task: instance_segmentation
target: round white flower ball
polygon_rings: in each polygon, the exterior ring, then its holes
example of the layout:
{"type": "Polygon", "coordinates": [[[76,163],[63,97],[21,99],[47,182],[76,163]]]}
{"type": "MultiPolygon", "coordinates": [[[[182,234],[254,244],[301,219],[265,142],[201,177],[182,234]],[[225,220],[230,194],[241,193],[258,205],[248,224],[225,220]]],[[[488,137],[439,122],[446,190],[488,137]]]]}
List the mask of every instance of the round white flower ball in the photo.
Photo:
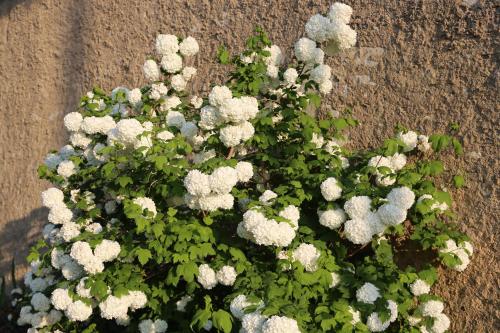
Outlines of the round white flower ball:
{"type": "Polygon", "coordinates": [[[399,207],[402,209],[408,210],[412,206],[415,201],[415,194],[410,188],[403,186],[404,187],[393,188],[389,193],[386,198],[391,204],[399,207]]]}
{"type": "Polygon", "coordinates": [[[284,79],[287,84],[294,84],[296,81],[298,77],[298,73],[296,69],[294,68],[289,68],[284,72],[283,77],[284,79]]]}
{"type": "Polygon", "coordinates": [[[245,183],[249,181],[253,176],[253,167],[251,163],[250,162],[240,161],[242,162],[238,162],[235,168],[237,173],[238,181],[241,182],[245,183]]]}
{"type": "Polygon", "coordinates": [[[353,219],[363,219],[371,210],[371,199],[367,196],[355,196],[345,202],[344,207],[344,211],[353,219]]]}
{"type": "Polygon", "coordinates": [[[444,309],[444,305],[443,302],[435,300],[430,300],[426,302],[421,304],[420,307],[423,316],[437,317],[440,313],[441,314],[444,309]]]}
{"type": "Polygon", "coordinates": [[[156,39],[156,43],[155,44],[156,50],[159,55],[174,54],[179,50],[179,46],[178,39],[175,35],[165,34],[159,34],[156,39]]]}
{"type": "Polygon", "coordinates": [[[301,243],[296,249],[292,251],[292,260],[300,262],[304,266],[305,270],[311,272],[316,271],[318,267],[317,262],[321,255],[321,251],[317,250],[315,246],[311,244],[301,243]]]}
{"type": "Polygon", "coordinates": [[[401,132],[397,134],[397,138],[403,142],[404,146],[403,151],[407,152],[413,150],[417,145],[418,140],[418,136],[415,132],[411,131],[409,131],[405,133],[401,132]]]}
{"type": "Polygon", "coordinates": [[[52,294],[51,298],[51,302],[55,309],[64,311],[69,305],[73,303],[73,301],[69,294],[68,290],[66,289],[58,288],[53,291],[52,294]]]}
{"type": "Polygon", "coordinates": [[[42,293],[39,292],[34,294],[31,298],[31,302],[30,302],[33,307],[34,310],[39,311],[45,311],[45,312],[49,310],[51,305],[51,301],[42,293]]]}
{"type": "Polygon", "coordinates": [[[160,77],[160,69],[156,62],[151,59],[147,59],[143,66],[143,71],[146,79],[150,81],[158,81],[160,77]]]}
{"type": "Polygon", "coordinates": [[[198,275],[197,280],[202,286],[204,288],[209,290],[213,288],[217,285],[217,279],[215,271],[208,265],[207,264],[203,264],[199,266],[199,271],[198,275]]]}
{"type": "Polygon", "coordinates": [[[356,297],[357,301],[368,304],[374,304],[375,301],[381,296],[378,288],[374,285],[371,283],[367,282],[356,291],[356,297]]]}
{"type": "Polygon", "coordinates": [[[70,321],[84,321],[88,319],[92,314],[92,307],[79,300],[68,306],[65,312],[66,315],[70,321]]]}
{"type": "Polygon", "coordinates": [[[82,115],[78,112],[71,112],[64,116],[64,124],[67,130],[71,132],[78,132],[80,129],[83,119],[82,115]]]}
{"type": "Polygon", "coordinates": [[[371,241],[373,235],[371,226],[366,220],[358,219],[354,219],[352,220],[348,220],[344,225],[344,231],[346,238],[354,244],[363,245],[371,241]]]}
{"type": "Polygon", "coordinates": [[[189,194],[196,196],[207,196],[210,192],[210,183],[209,176],[205,174],[198,170],[191,170],[187,175],[184,180],[184,185],[189,194]]]}
{"type": "Polygon", "coordinates": [[[345,24],[348,24],[350,20],[353,10],[349,5],[344,4],[340,2],[335,2],[335,3],[331,5],[330,10],[328,14],[329,19],[333,22],[337,22],[345,24]]]}
{"type": "Polygon", "coordinates": [[[399,224],[405,221],[407,213],[406,210],[399,207],[390,203],[386,203],[378,208],[377,214],[381,222],[386,225],[390,226],[394,226],[399,224]]]}
{"type": "Polygon", "coordinates": [[[319,217],[319,223],[324,226],[330,229],[336,229],[340,227],[346,220],[346,215],[343,209],[337,208],[339,209],[330,209],[325,211],[321,211],[318,213],[319,217]]]}
{"type": "Polygon", "coordinates": [[[199,52],[199,47],[198,43],[194,37],[189,36],[182,41],[179,46],[180,53],[185,56],[192,56],[199,52]]]}
{"type": "Polygon", "coordinates": [[[295,320],[287,317],[279,316],[273,316],[266,320],[262,327],[262,333],[301,333],[297,323],[295,320]]]}
{"type": "Polygon", "coordinates": [[[332,177],[330,177],[323,181],[320,187],[322,195],[327,201],[332,201],[336,200],[341,197],[342,189],[339,185],[337,180],[332,177]]]}
{"type": "Polygon", "coordinates": [[[182,57],[179,55],[175,53],[170,53],[163,56],[160,63],[161,67],[168,73],[175,73],[181,70],[182,68],[182,57]]]}
{"type": "Polygon", "coordinates": [[[237,275],[237,273],[234,267],[226,265],[221,268],[216,274],[217,280],[220,284],[227,286],[232,286],[234,283],[236,279],[237,275]]]}
{"type": "Polygon", "coordinates": [[[415,282],[410,285],[410,289],[413,295],[418,296],[425,294],[428,294],[430,291],[430,285],[429,285],[424,281],[420,279],[417,279],[415,282]]]}

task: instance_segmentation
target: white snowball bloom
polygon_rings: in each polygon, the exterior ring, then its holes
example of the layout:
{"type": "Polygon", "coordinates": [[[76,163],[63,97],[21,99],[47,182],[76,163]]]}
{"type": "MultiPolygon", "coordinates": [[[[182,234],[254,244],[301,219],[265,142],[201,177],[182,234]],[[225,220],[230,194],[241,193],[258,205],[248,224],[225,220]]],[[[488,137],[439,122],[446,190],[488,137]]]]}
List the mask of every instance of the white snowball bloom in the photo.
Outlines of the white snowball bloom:
{"type": "Polygon", "coordinates": [[[329,94],[333,88],[333,82],[330,80],[326,80],[322,82],[321,82],[319,86],[319,91],[323,94],[329,94]]]}
{"type": "Polygon", "coordinates": [[[270,190],[266,190],[259,198],[259,201],[264,204],[267,205],[269,205],[271,200],[272,200],[278,197],[278,195],[274,192],[270,190]]]}
{"type": "Polygon", "coordinates": [[[39,311],[47,311],[50,309],[51,303],[49,299],[42,293],[38,292],[34,294],[33,294],[30,302],[33,307],[34,310],[39,311]]]}
{"type": "Polygon", "coordinates": [[[147,209],[149,211],[147,212],[153,213],[153,216],[156,216],[157,213],[156,206],[153,200],[147,197],[139,197],[133,199],[133,202],[141,207],[143,211],[147,209]]]}
{"type": "Polygon", "coordinates": [[[320,187],[323,197],[328,201],[334,201],[340,198],[341,197],[342,189],[338,184],[338,182],[335,178],[331,177],[330,177],[323,181],[320,187]]]}
{"type": "Polygon", "coordinates": [[[209,95],[209,103],[213,106],[219,107],[220,106],[227,100],[232,98],[232,93],[230,89],[228,87],[224,86],[214,86],[211,91],[209,95]]]}
{"type": "Polygon", "coordinates": [[[141,90],[138,88],[136,88],[129,91],[128,91],[127,95],[127,99],[129,103],[133,106],[135,106],[139,104],[141,102],[142,96],[141,90]]]}
{"type": "Polygon", "coordinates": [[[192,56],[199,52],[199,47],[198,43],[194,37],[189,36],[180,43],[179,48],[181,54],[185,56],[192,56]]]}
{"type": "Polygon", "coordinates": [[[57,248],[53,248],[51,252],[51,264],[54,268],[59,269],[67,262],[71,260],[71,257],[65,254],[64,251],[57,248]]]}
{"type": "Polygon", "coordinates": [[[405,221],[407,213],[406,210],[399,207],[393,204],[387,203],[379,207],[377,211],[377,215],[379,216],[381,222],[386,225],[390,226],[394,226],[399,224],[405,221]]]}
{"type": "Polygon", "coordinates": [[[78,132],[80,129],[83,119],[82,115],[78,112],[71,112],[67,114],[66,114],[64,118],[64,124],[67,130],[71,132],[78,132]]]}
{"type": "Polygon", "coordinates": [[[301,243],[297,248],[292,251],[292,258],[294,261],[298,261],[304,266],[305,270],[311,272],[316,271],[318,267],[317,262],[321,255],[321,251],[317,250],[315,246],[311,244],[301,243]]]}
{"type": "Polygon", "coordinates": [[[133,311],[143,308],[147,303],[147,297],[144,292],[140,291],[132,290],[124,297],[126,298],[125,302],[127,302],[128,306],[132,312],[133,311]]]}
{"type": "Polygon", "coordinates": [[[150,81],[158,81],[160,77],[160,69],[156,62],[154,60],[150,59],[146,60],[143,66],[143,72],[145,76],[146,79],[150,81]]]}
{"type": "Polygon", "coordinates": [[[85,287],[86,279],[87,281],[88,277],[81,278],[75,289],[77,294],[81,297],[87,298],[91,298],[91,289],[85,287]]]}
{"type": "Polygon", "coordinates": [[[267,318],[267,317],[262,315],[258,312],[252,312],[254,313],[245,314],[242,318],[242,328],[239,333],[263,333],[262,329],[263,325],[267,318]]]}
{"type": "Polygon", "coordinates": [[[298,224],[300,217],[300,212],[298,208],[296,206],[292,205],[288,205],[288,206],[283,209],[283,210],[279,212],[278,216],[285,218],[291,222],[292,224],[293,229],[296,230],[298,229],[298,224]]]}
{"type": "Polygon", "coordinates": [[[95,247],[94,252],[95,257],[104,262],[108,262],[113,260],[117,258],[121,250],[120,244],[118,242],[105,239],[95,247]]]}
{"type": "Polygon", "coordinates": [[[417,317],[412,316],[408,316],[407,321],[408,319],[409,324],[412,326],[416,326],[420,323],[422,319],[417,317]]]}
{"type": "Polygon", "coordinates": [[[78,169],[75,165],[73,161],[68,160],[64,160],[66,161],[63,161],[58,165],[57,172],[59,175],[65,178],[68,178],[77,173],[78,169]]]}
{"type": "Polygon", "coordinates": [[[415,201],[415,195],[413,191],[407,187],[403,186],[404,187],[393,188],[386,197],[391,204],[399,207],[406,210],[410,208],[415,201]]]}
{"type": "Polygon", "coordinates": [[[337,22],[332,22],[331,39],[335,42],[335,46],[340,50],[346,50],[356,45],[357,35],[356,31],[346,24],[337,22]]]}
{"type": "Polygon", "coordinates": [[[272,65],[268,65],[266,71],[266,75],[273,79],[277,79],[279,74],[279,68],[276,66],[272,65]]]}
{"type": "Polygon", "coordinates": [[[298,77],[298,73],[296,69],[294,68],[288,68],[284,73],[283,77],[284,77],[285,82],[289,84],[294,84],[296,81],[298,77]]]}
{"type": "Polygon", "coordinates": [[[209,176],[205,174],[198,170],[191,170],[187,175],[184,180],[184,185],[189,194],[196,196],[207,196],[210,192],[210,181],[209,176]]]}
{"type": "Polygon", "coordinates": [[[378,168],[384,167],[389,168],[391,173],[394,172],[393,167],[393,166],[390,159],[386,157],[382,156],[378,155],[380,156],[375,156],[370,159],[367,165],[372,167],[377,168],[376,174],[377,176],[376,181],[378,185],[383,186],[387,186],[391,185],[395,182],[395,178],[379,171],[378,168]]]}
{"type": "Polygon", "coordinates": [[[428,294],[430,291],[430,285],[429,285],[424,281],[420,279],[417,279],[415,282],[410,285],[410,289],[413,295],[418,296],[425,294],[428,294]]]}
{"type": "Polygon", "coordinates": [[[102,134],[106,134],[110,130],[116,126],[116,124],[111,116],[107,115],[102,117],[98,117],[92,116],[83,118],[81,125],[81,130],[86,133],[91,135],[99,133],[102,134]]]}
{"type": "Polygon", "coordinates": [[[102,261],[95,257],[89,244],[89,243],[81,241],[77,241],[72,245],[70,255],[78,264],[82,265],[85,270],[90,274],[93,274],[101,272],[105,269],[104,268],[102,261]]]}
{"type": "Polygon", "coordinates": [[[99,304],[100,313],[102,318],[112,320],[110,319],[126,318],[128,310],[129,304],[127,296],[119,297],[121,298],[111,295],[109,295],[106,299],[99,304]]]}
{"type": "Polygon", "coordinates": [[[464,241],[460,243],[457,245],[467,251],[469,255],[473,255],[474,249],[473,250],[473,246],[470,242],[466,241],[464,241]]]}
{"type": "Polygon", "coordinates": [[[174,95],[175,96],[166,96],[163,98],[163,102],[160,105],[160,110],[163,111],[168,111],[175,108],[180,105],[182,104],[182,102],[179,97],[174,95]]]}
{"type": "MultiPolygon", "coordinates": [[[[187,66],[182,69],[182,77],[187,81],[189,81],[192,77],[196,75],[197,71],[197,69],[193,67],[187,66]]],[[[196,96],[193,96],[193,98],[200,99],[201,101],[200,103],[204,100],[196,96]]],[[[201,104],[200,105],[201,107],[201,104]]]]}
{"type": "Polygon", "coordinates": [[[178,39],[175,35],[165,34],[159,34],[156,39],[155,45],[156,51],[159,55],[162,55],[175,53],[179,51],[179,46],[178,39]]]}
{"type": "Polygon", "coordinates": [[[202,285],[202,287],[209,290],[215,287],[218,283],[215,271],[208,265],[207,264],[203,264],[199,266],[199,272],[197,277],[197,281],[202,285]]]}
{"type": "Polygon", "coordinates": [[[210,187],[211,191],[218,194],[223,194],[231,192],[232,188],[237,184],[238,180],[238,175],[237,171],[233,168],[226,166],[224,167],[220,167],[214,170],[209,177],[210,187]]]}
{"type": "Polygon", "coordinates": [[[139,330],[140,333],[163,333],[167,331],[168,327],[168,325],[166,321],[160,319],[156,319],[155,321],[148,319],[140,322],[138,326],[139,330]]]}
{"type": "Polygon", "coordinates": [[[84,149],[92,142],[92,139],[86,136],[84,133],[80,132],[75,132],[70,135],[70,141],[73,146],[78,147],[84,149]]]}
{"type": "Polygon", "coordinates": [[[322,64],[315,67],[310,73],[310,79],[320,84],[324,82],[329,80],[331,76],[331,70],[330,66],[322,64]]]}
{"type": "Polygon", "coordinates": [[[415,132],[411,131],[409,131],[405,133],[401,132],[397,134],[397,139],[401,140],[403,142],[404,146],[403,151],[407,152],[412,150],[417,146],[418,136],[415,132]]]}
{"type": "Polygon", "coordinates": [[[271,45],[270,47],[265,47],[264,50],[269,52],[271,56],[265,57],[264,61],[267,65],[271,65],[278,66],[282,63],[284,58],[281,50],[279,46],[275,45],[271,45]]]}
{"type": "Polygon", "coordinates": [[[56,289],[52,292],[51,301],[52,304],[55,309],[64,311],[65,310],[66,310],[69,305],[73,303],[73,301],[67,289],[57,288],[59,289],[56,289]]]}
{"type": "Polygon", "coordinates": [[[368,316],[366,324],[370,332],[382,332],[386,330],[389,326],[391,322],[388,320],[384,322],[381,321],[379,316],[378,313],[374,312],[368,316]]]}
{"type": "Polygon", "coordinates": [[[431,333],[443,333],[449,329],[450,324],[450,320],[445,314],[441,313],[435,316],[433,324],[431,328],[431,333]]]}
{"type": "Polygon", "coordinates": [[[171,81],[172,82],[170,82],[173,89],[179,92],[184,91],[187,85],[187,82],[182,75],[178,74],[173,76],[172,75],[171,81]]]}
{"type": "Polygon", "coordinates": [[[198,96],[193,96],[190,101],[192,106],[197,109],[201,108],[201,107],[203,103],[203,98],[198,96]]]}
{"type": "Polygon", "coordinates": [[[245,183],[249,181],[253,176],[254,173],[252,164],[250,162],[240,161],[242,162],[238,162],[235,168],[235,169],[237,173],[238,181],[241,182],[245,183]]]}
{"type": "Polygon", "coordinates": [[[60,155],[62,159],[67,159],[72,156],[77,155],[77,151],[76,153],[75,150],[73,146],[69,145],[66,145],[62,147],[61,148],[59,151],[59,155],[60,155]]]}
{"type": "Polygon", "coordinates": [[[294,47],[295,55],[298,60],[307,63],[311,63],[315,62],[316,52],[316,42],[310,39],[306,38],[300,38],[296,43],[294,47]]]}
{"type": "Polygon", "coordinates": [[[334,288],[340,283],[341,279],[340,275],[338,273],[334,272],[332,272],[331,275],[332,281],[329,286],[330,288],[334,288]]]}
{"type": "Polygon", "coordinates": [[[392,156],[388,157],[389,161],[390,161],[391,167],[393,170],[398,171],[402,169],[406,164],[407,160],[406,155],[400,153],[396,153],[392,156]]]}
{"type": "Polygon", "coordinates": [[[444,308],[444,306],[443,302],[435,300],[430,300],[426,302],[425,302],[420,305],[420,309],[422,313],[423,316],[436,317],[440,314],[441,314],[444,308]]]}
{"type": "Polygon", "coordinates": [[[351,7],[345,4],[339,2],[335,2],[335,3],[331,5],[330,10],[328,14],[329,19],[333,22],[337,22],[345,24],[348,24],[350,20],[353,11],[351,7]]]}
{"type": "Polygon", "coordinates": [[[122,119],[117,123],[116,127],[108,132],[108,140],[111,136],[111,140],[115,140],[128,147],[133,146],[139,141],[138,136],[142,134],[145,130],[139,121],[135,119],[122,119]]]}
{"type": "Polygon", "coordinates": [[[83,273],[83,269],[79,264],[72,260],[70,260],[64,264],[61,269],[61,272],[65,279],[72,281],[77,279],[81,277],[83,273]]]}
{"type": "Polygon", "coordinates": [[[349,312],[351,313],[352,317],[351,323],[352,325],[356,325],[357,323],[361,321],[361,315],[359,310],[354,310],[350,305],[349,308],[349,312]]]}
{"type": "Polygon", "coordinates": [[[368,304],[374,304],[375,301],[381,296],[378,288],[374,285],[372,283],[366,282],[364,285],[357,289],[356,294],[356,298],[358,302],[360,302],[368,304]]]}
{"type": "Polygon", "coordinates": [[[61,227],[59,235],[64,241],[68,242],[72,239],[80,235],[80,229],[81,229],[79,225],[73,222],[67,222],[61,227]]]}
{"type": "Polygon", "coordinates": [[[156,135],[157,139],[164,141],[168,141],[174,138],[175,136],[174,134],[167,130],[163,130],[156,135]]]}
{"type": "Polygon", "coordinates": [[[248,210],[243,216],[243,220],[238,227],[237,231],[239,236],[250,240],[259,245],[288,246],[295,237],[295,230],[288,223],[284,222],[279,223],[274,220],[268,220],[262,213],[252,210],[248,210]]]}
{"type": "Polygon", "coordinates": [[[355,244],[362,245],[367,243],[371,241],[373,235],[371,226],[366,220],[358,219],[354,219],[352,220],[348,220],[344,225],[344,231],[346,238],[355,244]]]}
{"type": "Polygon", "coordinates": [[[262,329],[262,333],[301,333],[297,323],[295,320],[287,317],[279,316],[272,316],[263,324],[262,329]]]}
{"type": "Polygon", "coordinates": [[[198,131],[198,128],[194,122],[188,121],[189,122],[185,122],[180,129],[181,133],[181,135],[189,139],[190,139],[196,136],[198,131]]]}
{"type": "Polygon", "coordinates": [[[453,267],[454,270],[461,272],[465,270],[469,264],[470,262],[470,258],[467,252],[462,248],[458,248],[454,253],[459,259],[461,262],[460,264],[453,267]]]}
{"type": "Polygon", "coordinates": [[[48,216],[48,221],[54,224],[64,224],[71,221],[73,217],[73,213],[66,205],[62,204],[58,205],[51,208],[48,216]]]}
{"type": "Polygon", "coordinates": [[[176,307],[177,311],[184,312],[187,310],[185,309],[188,303],[192,300],[192,296],[188,295],[186,295],[176,302],[176,307]]]}
{"type": "Polygon", "coordinates": [[[331,39],[332,35],[333,25],[329,18],[323,16],[320,14],[316,14],[311,17],[305,25],[305,29],[307,36],[313,40],[321,43],[331,39]]]}
{"type": "Polygon", "coordinates": [[[417,149],[420,151],[424,152],[428,151],[433,148],[429,142],[429,138],[427,136],[423,135],[418,135],[417,142],[417,149]]]}
{"type": "Polygon", "coordinates": [[[42,198],[42,205],[48,208],[52,208],[58,206],[64,205],[64,193],[60,190],[56,188],[53,187],[46,190],[42,192],[41,196],[42,198]]]}
{"type": "Polygon", "coordinates": [[[151,89],[149,94],[150,98],[154,100],[158,100],[162,98],[168,93],[168,89],[166,85],[163,83],[157,83],[151,85],[151,89]]]}
{"type": "Polygon", "coordinates": [[[219,137],[223,144],[227,147],[233,147],[241,143],[246,141],[251,138],[254,134],[255,130],[252,124],[247,121],[244,121],[237,125],[229,125],[221,129],[219,137]]]}
{"type": "Polygon", "coordinates": [[[318,147],[318,149],[322,147],[324,143],[324,138],[321,134],[313,133],[312,136],[312,138],[310,142],[314,144],[317,149],[318,147]]]}
{"type": "Polygon", "coordinates": [[[234,283],[236,279],[237,275],[237,273],[234,267],[226,265],[221,268],[216,274],[217,281],[221,284],[227,286],[232,286],[234,283]]]}
{"type": "Polygon", "coordinates": [[[343,209],[339,208],[337,209],[331,209],[324,211],[322,211],[318,212],[319,219],[319,223],[324,226],[330,229],[336,229],[340,227],[346,220],[346,215],[343,209]]]}
{"type": "Polygon", "coordinates": [[[229,122],[239,123],[245,121],[255,118],[258,112],[258,102],[256,98],[247,96],[245,96],[238,98],[232,98],[226,99],[218,109],[218,114],[222,120],[229,122]]]}
{"type": "Polygon", "coordinates": [[[92,307],[89,306],[83,302],[79,300],[69,305],[65,311],[65,315],[67,316],[70,321],[84,321],[88,319],[92,314],[92,307]]]}
{"type": "Polygon", "coordinates": [[[219,116],[218,109],[215,107],[211,105],[207,105],[202,108],[200,112],[200,120],[198,124],[200,127],[206,130],[214,129],[217,126],[222,123],[222,119],[219,116]]]}
{"type": "Polygon", "coordinates": [[[183,114],[177,111],[169,111],[166,117],[167,125],[170,126],[176,127],[180,129],[185,123],[186,122],[183,114]]]}
{"type": "Polygon", "coordinates": [[[161,67],[168,73],[175,73],[181,71],[183,63],[182,62],[182,57],[179,55],[175,53],[164,54],[163,56],[160,63],[161,67]]]}

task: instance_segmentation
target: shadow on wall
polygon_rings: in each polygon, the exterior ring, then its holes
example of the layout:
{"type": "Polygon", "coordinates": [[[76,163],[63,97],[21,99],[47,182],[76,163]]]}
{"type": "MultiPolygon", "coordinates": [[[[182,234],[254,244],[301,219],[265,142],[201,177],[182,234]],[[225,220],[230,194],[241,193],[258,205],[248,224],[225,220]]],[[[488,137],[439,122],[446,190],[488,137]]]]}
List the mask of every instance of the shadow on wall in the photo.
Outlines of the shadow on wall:
{"type": "Polygon", "coordinates": [[[34,0],[0,0],[0,15],[8,15],[11,10],[16,6],[22,4],[30,5],[33,1],[34,0]]]}
{"type": "Polygon", "coordinates": [[[25,264],[27,255],[31,246],[35,244],[37,240],[42,236],[40,231],[46,220],[48,212],[46,208],[41,207],[33,210],[26,216],[22,218],[10,221],[4,224],[2,233],[0,233],[0,272],[3,272],[9,284],[11,283],[10,279],[10,275],[12,258],[14,258],[16,266],[16,276],[19,279],[26,269],[25,264]]]}

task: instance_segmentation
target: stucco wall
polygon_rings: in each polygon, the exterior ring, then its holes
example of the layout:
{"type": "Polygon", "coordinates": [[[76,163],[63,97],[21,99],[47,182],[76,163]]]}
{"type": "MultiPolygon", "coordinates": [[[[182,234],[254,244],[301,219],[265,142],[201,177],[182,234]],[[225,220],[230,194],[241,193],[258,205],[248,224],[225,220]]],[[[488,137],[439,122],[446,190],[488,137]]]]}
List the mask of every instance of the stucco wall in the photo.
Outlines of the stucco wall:
{"type": "MultiPolygon", "coordinates": [[[[0,143],[0,271],[6,272],[12,254],[21,262],[29,245],[38,234],[47,213],[40,205],[39,192],[48,185],[37,179],[36,168],[50,148],[60,148],[66,137],[62,123],[63,115],[72,110],[80,95],[96,84],[108,90],[119,85],[134,87],[143,83],[140,69],[157,33],[174,33],[182,36],[191,35],[199,41],[202,51],[192,63],[200,70],[193,91],[201,92],[222,78],[213,59],[217,48],[222,42],[234,50],[241,50],[244,40],[258,24],[268,31],[274,43],[288,49],[303,32],[303,24],[311,14],[326,10],[329,1],[281,1],[259,0],[232,1],[54,0],[2,0],[0,4],[0,143]]],[[[375,146],[385,137],[392,134],[394,126],[399,123],[423,132],[444,131],[451,122],[461,123],[460,135],[466,148],[465,156],[459,159],[449,158],[451,170],[468,172],[467,188],[455,192],[460,226],[470,234],[477,248],[473,263],[464,273],[447,272],[437,292],[445,298],[454,332],[491,332],[499,329],[497,245],[498,125],[498,2],[491,0],[355,0],[346,2],[354,8],[353,24],[358,33],[358,47],[329,61],[337,82],[332,95],[326,102],[323,111],[351,107],[362,125],[350,135],[357,147],[375,146]]]]}

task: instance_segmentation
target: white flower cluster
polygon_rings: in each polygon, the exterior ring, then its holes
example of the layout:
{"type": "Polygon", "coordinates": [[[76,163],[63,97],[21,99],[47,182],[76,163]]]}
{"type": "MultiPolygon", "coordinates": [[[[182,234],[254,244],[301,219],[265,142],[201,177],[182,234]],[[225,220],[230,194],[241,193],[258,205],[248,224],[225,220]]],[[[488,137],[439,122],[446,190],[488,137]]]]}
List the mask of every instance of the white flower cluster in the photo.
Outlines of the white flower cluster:
{"type": "Polygon", "coordinates": [[[368,163],[368,166],[372,167],[377,168],[376,175],[376,181],[378,185],[383,186],[388,186],[394,184],[396,180],[393,174],[397,171],[401,170],[406,164],[407,159],[405,155],[397,153],[390,157],[381,156],[379,155],[371,158],[368,163]],[[390,170],[385,170],[386,172],[382,172],[380,168],[387,168],[390,170]]]}
{"type": "Polygon", "coordinates": [[[198,267],[199,272],[197,278],[197,280],[204,288],[209,290],[215,287],[219,283],[225,286],[232,286],[236,279],[237,273],[234,267],[227,265],[224,266],[216,272],[207,264],[203,264],[198,267]]]}
{"type": "Polygon", "coordinates": [[[264,50],[269,52],[270,54],[269,56],[264,59],[264,61],[267,66],[267,74],[270,78],[277,79],[279,71],[279,67],[282,63],[284,59],[281,49],[276,45],[272,45],[269,47],[264,48],[264,50]]]}
{"type": "Polygon", "coordinates": [[[232,209],[234,204],[234,198],[230,193],[233,187],[239,182],[248,182],[253,175],[253,166],[248,162],[239,162],[235,168],[227,166],[217,168],[209,175],[197,170],[191,170],[184,179],[184,185],[188,193],[185,196],[185,202],[189,208],[207,211],[214,211],[218,209],[232,209]]]}
{"type": "Polygon", "coordinates": [[[389,226],[394,226],[405,221],[407,213],[415,201],[415,196],[411,189],[404,187],[399,187],[391,190],[386,198],[387,202],[378,208],[376,212],[371,212],[371,198],[364,196],[355,196],[345,202],[344,207],[345,212],[352,218],[344,223],[344,231],[347,239],[356,244],[365,244],[372,240],[373,235],[381,233],[389,226]]]}
{"type": "Polygon", "coordinates": [[[127,325],[130,319],[128,315],[128,311],[133,312],[144,307],[147,302],[147,296],[141,291],[129,291],[128,294],[120,297],[110,295],[103,301],[99,304],[100,314],[102,318],[110,320],[115,319],[118,325],[127,325]]]}
{"type": "Polygon", "coordinates": [[[111,240],[104,240],[97,245],[93,251],[92,250],[89,243],[81,241],[73,242],[70,253],[70,257],[83,267],[86,272],[91,275],[102,272],[104,269],[104,262],[110,262],[117,258],[121,250],[119,243],[111,240]]]}
{"type": "Polygon", "coordinates": [[[470,262],[470,258],[473,254],[473,247],[471,243],[467,241],[460,242],[457,247],[457,243],[452,239],[448,239],[445,244],[445,247],[439,250],[441,254],[442,253],[450,253],[457,257],[461,263],[453,267],[454,270],[461,272],[466,269],[470,262]]]}
{"type": "Polygon", "coordinates": [[[237,232],[240,237],[251,241],[259,245],[275,246],[280,247],[285,247],[289,245],[296,235],[295,231],[298,227],[299,214],[295,207],[286,211],[286,209],[280,212],[280,216],[289,219],[291,223],[283,222],[278,222],[273,219],[269,219],[260,212],[256,210],[248,210],[243,216],[243,221],[238,224],[237,232]]]}
{"type": "Polygon", "coordinates": [[[174,74],[171,79],[171,84],[174,90],[180,91],[184,90],[187,82],[193,74],[191,70],[186,73],[176,74],[182,71],[183,63],[183,57],[187,57],[195,55],[199,50],[199,46],[195,38],[189,36],[179,43],[177,36],[164,34],[161,34],[157,36],[155,45],[157,54],[162,57],[159,66],[154,59],[148,59],[143,66],[143,71],[147,80],[152,81],[159,81],[161,78],[161,68],[168,74],[174,74]]]}
{"type": "Polygon", "coordinates": [[[339,185],[337,179],[333,178],[334,177],[330,177],[323,181],[320,187],[323,197],[328,201],[334,201],[340,198],[341,197],[342,189],[339,185]]]}
{"type": "Polygon", "coordinates": [[[168,325],[166,321],[160,319],[156,319],[155,321],[148,319],[140,322],[138,327],[140,333],[163,333],[167,331],[168,327],[168,325]]]}
{"type": "Polygon", "coordinates": [[[403,142],[404,146],[403,150],[406,152],[413,151],[416,147],[420,151],[424,152],[428,151],[432,149],[427,136],[423,135],[419,135],[413,131],[408,131],[406,132],[399,132],[395,137],[403,142]]]}
{"type": "Polygon", "coordinates": [[[396,321],[398,314],[398,308],[397,303],[391,300],[387,300],[387,307],[390,313],[390,317],[385,321],[383,322],[380,318],[377,312],[373,312],[368,316],[366,325],[371,332],[382,332],[386,330],[392,322],[396,321]]]}
{"type": "Polygon", "coordinates": [[[358,302],[360,302],[368,304],[374,304],[375,301],[381,296],[378,288],[374,285],[372,283],[366,282],[361,287],[357,289],[356,294],[356,298],[358,302]]]}
{"type": "Polygon", "coordinates": [[[255,131],[253,125],[248,121],[255,118],[259,111],[257,99],[249,96],[233,97],[230,89],[225,86],[214,86],[211,91],[208,98],[210,104],[202,108],[200,112],[200,120],[198,125],[205,130],[211,130],[219,126],[226,125],[220,129],[219,138],[226,147],[233,147],[248,140],[253,136],[255,131]]]}
{"type": "Polygon", "coordinates": [[[311,244],[301,243],[297,248],[292,251],[292,260],[300,262],[304,266],[305,270],[309,272],[313,272],[317,270],[318,266],[317,262],[321,255],[321,253],[315,246],[311,244]]]}
{"type": "MultiPolygon", "coordinates": [[[[432,325],[429,326],[423,325],[419,328],[421,333],[443,333],[447,331],[450,325],[450,319],[442,312],[444,308],[444,304],[440,301],[434,300],[430,300],[420,305],[420,310],[423,317],[428,317],[432,318],[432,325]]],[[[422,318],[416,317],[413,319],[413,323],[416,325],[422,321],[422,318]]]]}
{"type": "Polygon", "coordinates": [[[431,210],[437,210],[441,212],[443,212],[449,209],[449,207],[447,203],[443,202],[439,202],[435,199],[434,199],[432,195],[428,194],[424,194],[418,198],[417,203],[422,202],[426,201],[424,200],[428,200],[432,203],[430,207],[431,210]]]}
{"type": "Polygon", "coordinates": [[[268,317],[260,313],[260,311],[264,306],[263,301],[256,302],[252,302],[244,295],[240,295],[233,299],[230,305],[230,310],[234,317],[241,320],[241,328],[240,333],[301,333],[295,320],[287,317],[275,316],[268,317]],[[257,306],[256,311],[249,313],[245,313],[245,309],[250,306],[257,306]]]}
{"type": "Polygon", "coordinates": [[[150,135],[143,135],[143,133],[151,131],[152,127],[152,124],[148,122],[141,124],[138,120],[130,118],[132,119],[123,119],[118,122],[115,127],[114,127],[107,132],[108,140],[108,145],[114,145],[118,142],[127,148],[137,149],[141,147],[151,147],[152,144],[150,135]]]}
{"type": "Polygon", "coordinates": [[[137,197],[132,200],[133,203],[140,206],[142,210],[142,211],[146,211],[147,213],[152,215],[154,217],[157,213],[156,206],[154,202],[151,198],[145,197],[137,197]]]}
{"type": "Polygon", "coordinates": [[[430,292],[430,285],[428,284],[424,281],[420,279],[415,280],[410,286],[410,289],[413,295],[418,296],[422,295],[427,294],[430,292]]]}
{"type": "Polygon", "coordinates": [[[310,18],[305,27],[307,36],[317,42],[332,42],[338,49],[343,50],[353,47],[356,43],[356,39],[357,35],[355,30],[354,30],[348,25],[353,11],[350,6],[337,2],[332,5],[327,17],[317,14],[310,18]]]}

